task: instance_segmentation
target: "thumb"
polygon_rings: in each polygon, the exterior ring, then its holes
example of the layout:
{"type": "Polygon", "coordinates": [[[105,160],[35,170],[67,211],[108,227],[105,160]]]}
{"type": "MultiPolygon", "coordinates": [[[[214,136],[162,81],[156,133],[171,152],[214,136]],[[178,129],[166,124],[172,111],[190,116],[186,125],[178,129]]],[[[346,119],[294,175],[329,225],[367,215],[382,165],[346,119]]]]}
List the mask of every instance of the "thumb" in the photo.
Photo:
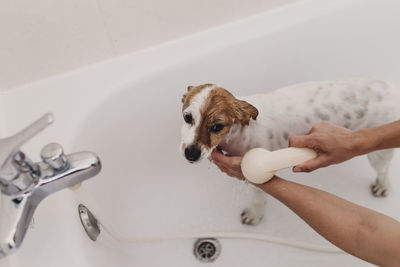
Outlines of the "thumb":
{"type": "Polygon", "coordinates": [[[328,163],[329,159],[326,155],[321,155],[313,159],[307,161],[301,164],[296,166],[293,168],[293,172],[310,172],[315,170],[319,168],[327,166],[327,161],[328,163]]]}

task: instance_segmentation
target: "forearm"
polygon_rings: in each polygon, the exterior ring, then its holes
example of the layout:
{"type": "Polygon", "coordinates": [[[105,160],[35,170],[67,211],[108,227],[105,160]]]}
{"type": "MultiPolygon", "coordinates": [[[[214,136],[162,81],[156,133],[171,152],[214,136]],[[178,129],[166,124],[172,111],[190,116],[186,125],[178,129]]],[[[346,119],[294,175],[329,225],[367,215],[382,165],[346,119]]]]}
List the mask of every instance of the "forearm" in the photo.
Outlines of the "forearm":
{"type": "Polygon", "coordinates": [[[283,203],[299,216],[316,231],[328,240],[343,250],[355,256],[375,264],[386,266],[398,266],[400,262],[400,223],[387,216],[357,205],[323,191],[291,182],[276,177],[267,183],[258,186],[264,191],[283,203]]]}
{"type": "Polygon", "coordinates": [[[388,124],[371,128],[367,128],[361,129],[355,132],[356,139],[358,139],[358,154],[365,154],[377,150],[387,149],[400,147],[400,120],[388,124]]]}

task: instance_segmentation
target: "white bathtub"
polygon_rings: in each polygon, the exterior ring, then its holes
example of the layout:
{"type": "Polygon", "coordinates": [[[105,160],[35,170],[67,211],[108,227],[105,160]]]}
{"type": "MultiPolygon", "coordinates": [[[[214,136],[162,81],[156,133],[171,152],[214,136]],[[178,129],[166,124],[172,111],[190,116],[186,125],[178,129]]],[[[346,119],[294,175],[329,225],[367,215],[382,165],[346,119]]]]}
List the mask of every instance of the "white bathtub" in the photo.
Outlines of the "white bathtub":
{"type": "MultiPolygon", "coordinates": [[[[286,239],[324,246],[332,246],[275,199],[269,198],[266,218],[256,227],[242,226],[239,221],[240,211],[249,204],[250,192],[248,186],[226,177],[207,162],[197,165],[188,164],[178,153],[181,120],[180,99],[187,85],[209,82],[218,84],[237,94],[247,94],[270,91],[289,84],[312,80],[328,80],[359,76],[372,76],[400,83],[400,1],[349,0],[329,1],[305,1],[275,9],[253,17],[116,59],[24,86],[4,93],[1,97],[3,112],[2,132],[4,136],[15,132],[47,111],[53,111],[57,121],[23,148],[32,159],[39,160],[38,154],[42,146],[51,141],[61,142],[67,153],[88,149],[98,153],[103,163],[102,173],[84,184],[85,192],[76,193],[70,190],[64,190],[44,200],[35,213],[35,225],[29,230],[21,249],[15,254],[0,261],[0,266],[12,267],[29,266],[51,267],[159,266],[206,266],[194,258],[192,251],[195,239],[133,242],[116,239],[103,230],[96,242],[92,242],[86,235],[79,220],[77,206],[81,201],[118,235],[127,239],[181,235],[194,233],[242,231],[259,232],[286,239]]],[[[293,174],[288,171],[281,173],[283,177],[328,191],[399,219],[400,183],[400,160],[397,153],[390,173],[392,184],[391,194],[385,200],[371,197],[369,187],[375,176],[364,157],[308,174],[293,174]]],[[[219,238],[222,248],[221,255],[209,266],[370,266],[348,254],[326,254],[260,241],[219,238]]]]}

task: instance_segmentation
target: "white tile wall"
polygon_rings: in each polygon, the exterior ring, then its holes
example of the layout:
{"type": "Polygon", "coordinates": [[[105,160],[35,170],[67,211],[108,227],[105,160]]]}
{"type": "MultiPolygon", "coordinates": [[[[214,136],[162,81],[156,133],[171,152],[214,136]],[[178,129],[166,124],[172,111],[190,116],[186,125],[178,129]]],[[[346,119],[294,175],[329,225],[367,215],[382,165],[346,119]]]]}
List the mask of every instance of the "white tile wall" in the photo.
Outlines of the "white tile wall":
{"type": "Polygon", "coordinates": [[[40,0],[36,1],[24,0],[0,0],[0,88],[4,89],[44,77],[112,56],[113,52],[97,6],[96,0],[40,0]]]}
{"type": "Polygon", "coordinates": [[[115,56],[127,53],[235,20],[253,14],[264,11],[275,6],[293,2],[298,0],[187,0],[66,0],[0,0],[0,92],[22,84],[69,70],[115,56]]]}
{"type": "Polygon", "coordinates": [[[193,1],[195,0],[172,0],[168,1],[158,0],[119,0],[115,1],[105,0],[98,0],[104,17],[105,24],[109,31],[113,43],[115,47],[116,53],[120,54],[145,47],[184,35],[203,30],[210,27],[221,24],[262,11],[275,5],[290,2],[290,0],[203,0],[193,1]]]}

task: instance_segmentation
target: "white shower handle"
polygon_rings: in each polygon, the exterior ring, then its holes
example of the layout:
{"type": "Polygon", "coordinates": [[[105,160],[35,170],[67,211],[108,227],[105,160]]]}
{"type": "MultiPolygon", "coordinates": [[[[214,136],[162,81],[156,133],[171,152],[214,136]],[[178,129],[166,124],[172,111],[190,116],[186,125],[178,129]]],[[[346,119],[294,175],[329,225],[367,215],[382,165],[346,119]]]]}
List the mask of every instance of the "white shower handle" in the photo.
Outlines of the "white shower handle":
{"type": "Polygon", "coordinates": [[[298,148],[291,147],[278,150],[272,152],[262,148],[256,148],[249,151],[243,157],[241,165],[242,172],[248,181],[257,184],[261,184],[270,180],[274,175],[276,171],[298,165],[308,160],[315,158],[317,154],[314,150],[307,148],[298,148]]]}

